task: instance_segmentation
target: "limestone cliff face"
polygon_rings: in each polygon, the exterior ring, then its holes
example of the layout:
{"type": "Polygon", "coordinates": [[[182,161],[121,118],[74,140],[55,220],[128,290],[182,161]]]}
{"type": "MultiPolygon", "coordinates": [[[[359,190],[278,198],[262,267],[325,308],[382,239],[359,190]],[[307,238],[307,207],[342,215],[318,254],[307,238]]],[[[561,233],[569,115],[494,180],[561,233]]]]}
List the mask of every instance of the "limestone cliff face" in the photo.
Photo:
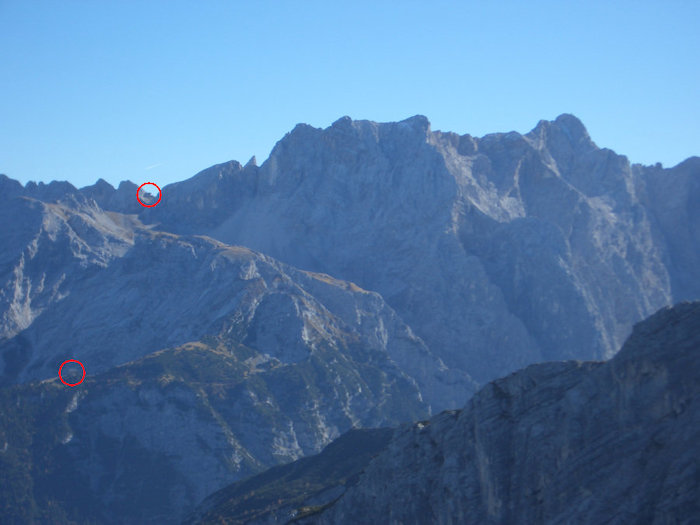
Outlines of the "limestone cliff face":
{"type": "Polygon", "coordinates": [[[213,240],[195,236],[183,237],[148,229],[131,216],[104,211],[94,204],[76,201],[49,203],[26,198],[14,198],[3,209],[26,217],[17,230],[5,232],[5,282],[0,294],[3,320],[0,347],[5,381],[15,382],[56,377],[58,366],[65,359],[80,359],[92,374],[160,350],[206,337],[233,333],[238,340],[285,364],[305,360],[320,344],[382,350],[400,375],[405,372],[428,407],[453,404],[473,391],[472,383],[464,373],[449,370],[377,295],[326,275],[302,272],[245,248],[227,246],[213,240]]]}
{"type": "MultiPolygon", "coordinates": [[[[0,233],[0,345],[30,327],[45,310],[68,296],[68,289],[125,254],[134,243],[133,218],[103,212],[95,204],[87,205],[82,198],[69,195],[62,203],[38,200],[21,196],[12,197],[6,194],[0,197],[0,221],[3,225],[0,233]]],[[[10,366],[5,358],[4,367],[10,366]]],[[[4,370],[0,360],[0,372],[4,370]]]]}
{"type": "Polygon", "coordinates": [[[653,221],[659,232],[658,238],[662,242],[671,280],[672,293],[675,300],[690,300],[700,298],[700,220],[700,175],[700,158],[692,157],[669,170],[635,167],[642,181],[640,193],[646,206],[652,211],[653,221]]]}
{"type": "Polygon", "coordinates": [[[428,421],[408,426],[397,432],[386,450],[369,464],[357,485],[350,488],[333,506],[306,521],[316,523],[693,523],[700,515],[700,484],[697,477],[700,452],[700,384],[697,373],[700,362],[700,302],[663,309],[636,327],[620,352],[606,363],[563,362],[535,365],[485,386],[462,410],[445,412],[428,421]]]}
{"type": "Polygon", "coordinates": [[[166,187],[162,207],[140,213],[141,219],[177,233],[204,233],[225,242],[245,245],[300,268],[327,273],[377,292],[450,368],[463,370],[482,383],[539,360],[609,358],[625,339],[633,324],[663,306],[679,300],[699,298],[700,272],[697,205],[700,167],[694,158],[670,170],[631,165],[625,157],[595,146],[579,119],[565,114],[553,121],[541,121],[529,134],[503,133],[480,138],[433,131],[424,116],[386,124],[342,118],[324,131],[301,124],[282,139],[262,166],[229,163],[210,168],[190,180],[166,187]]]}

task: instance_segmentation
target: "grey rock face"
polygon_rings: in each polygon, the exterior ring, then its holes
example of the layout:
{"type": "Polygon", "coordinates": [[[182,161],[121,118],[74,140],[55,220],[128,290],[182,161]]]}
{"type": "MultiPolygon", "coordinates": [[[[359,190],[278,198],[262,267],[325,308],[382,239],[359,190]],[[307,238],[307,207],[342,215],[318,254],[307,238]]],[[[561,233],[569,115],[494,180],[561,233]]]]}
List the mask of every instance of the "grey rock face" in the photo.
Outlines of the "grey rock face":
{"type": "Polygon", "coordinates": [[[95,270],[107,266],[109,262],[124,254],[133,243],[132,221],[127,217],[117,217],[103,212],[96,207],[86,206],[72,200],[63,204],[45,202],[23,197],[16,197],[0,201],[0,219],[5,226],[0,232],[1,257],[0,274],[0,341],[13,337],[30,326],[47,307],[66,296],[68,288],[95,270]]]}
{"type": "Polygon", "coordinates": [[[205,335],[232,333],[247,345],[286,364],[305,360],[318,345],[346,343],[361,347],[383,350],[400,374],[406,373],[428,405],[438,406],[454,402],[474,389],[471,382],[463,373],[448,370],[377,295],[328,276],[301,272],[244,248],[229,247],[201,237],[180,237],[143,228],[133,217],[104,212],[96,205],[47,203],[24,198],[15,199],[3,210],[26,215],[25,228],[11,232],[4,241],[10,269],[0,296],[4,323],[0,349],[4,359],[4,380],[20,382],[56,376],[58,365],[65,359],[80,359],[92,374],[169,347],[200,339],[205,335]]]}
{"type": "Polygon", "coordinates": [[[626,158],[594,145],[578,118],[566,114],[551,122],[541,121],[529,134],[495,134],[480,138],[432,131],[424,116],[386,124],[342,118],[324,131],[301,124],[279,142],[263,166],[218,165],[183,183],[166,187],[167,204],[139,217],[174,232],[203,232],[225,242],[248,246],[300,268],[327,273],[377,292],[450,368],[465,371],[481,383],[540,360],[609,358],[629,334],[632,324],[672,301],[700,297],[696,206],[700,168],[693,159],[669,171],[630,165],[626,158]]]}
{"type": "Polygon", "coordinates": [[[640,177],[642,184],[640,193],[643,197],[645,205],[652,211],[655,224],[658,228],[660,241],[665,247],[665,255],[671,279],[672,294],[676,300],[688,300],[700,297],[700,220],[700,162],[700,158],[692,157],[672,169],[666,170],[634,166],[640,177]]]}
{"type": "Polygon", "coordinates": [[[696,379],[700,356],[700,302],[663,309],[636,327],[620,352],[607,363],[564,362],[535,365],[485,386],[462,410],[442,413],[431,420],[405,427],[396,433],[388,448],[370,463],[359,482],[322,514],[306,519],[311,523],[694,523],[700,515],[700,483],[697,476],[700,453],[700,382],[696,379]]]}

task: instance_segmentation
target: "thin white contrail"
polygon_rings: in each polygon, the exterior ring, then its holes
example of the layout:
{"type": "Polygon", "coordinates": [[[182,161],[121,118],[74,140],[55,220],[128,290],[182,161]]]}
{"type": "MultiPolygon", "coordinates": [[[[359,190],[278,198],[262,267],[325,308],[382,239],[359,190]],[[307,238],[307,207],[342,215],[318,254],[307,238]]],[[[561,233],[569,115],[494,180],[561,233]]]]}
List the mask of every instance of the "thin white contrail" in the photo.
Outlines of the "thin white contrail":
{"type": "Polygon", "coordinates": [[[145,170],[149,170],[153,169],[162,165],[162,163],[156,163],[158,164],[151,165],[146,167],[145,170]]]}

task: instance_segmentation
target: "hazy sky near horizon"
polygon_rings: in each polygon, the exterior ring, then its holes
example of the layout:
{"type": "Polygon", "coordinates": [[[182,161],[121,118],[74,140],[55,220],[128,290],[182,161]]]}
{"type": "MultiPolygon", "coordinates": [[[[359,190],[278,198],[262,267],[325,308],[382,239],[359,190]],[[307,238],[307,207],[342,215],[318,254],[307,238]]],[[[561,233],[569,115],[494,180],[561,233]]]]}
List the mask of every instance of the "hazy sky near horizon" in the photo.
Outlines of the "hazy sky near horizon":
{"type": "Polygon", "coordinates": [[[597,144],[628,156],[632,162],[674,164],[692,155],[700,155],[700,1],[602,2],[527,2],[249,1],[76,1],[0,0],[0,172],[21,181],[67,180],[80,187],[102,178],[115,185],[123,179],[164,184],[185,179],[213,164],[233,159],[244,163],[254,154],[262,164],[276,142],[299,121],[324,128],[342,116],[379,121],[401,120],[416,114],[426,114],[435,129],[480,135],[500,131],[528,132],[541,119],[552,119],[564,112],[578,115],[597,144]]]}

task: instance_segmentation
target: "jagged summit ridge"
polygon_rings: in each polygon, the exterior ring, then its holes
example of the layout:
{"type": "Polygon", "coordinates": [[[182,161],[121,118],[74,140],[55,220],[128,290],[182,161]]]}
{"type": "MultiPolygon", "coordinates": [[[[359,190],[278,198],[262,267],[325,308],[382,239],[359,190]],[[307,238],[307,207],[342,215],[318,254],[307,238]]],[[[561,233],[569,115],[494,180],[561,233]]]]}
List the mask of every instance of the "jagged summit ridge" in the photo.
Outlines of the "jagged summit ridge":
{"type": "MultiPolygon", "coordinates": [[[[572,144],[584,143],[595,146],[590,137],[582,121],[573,114],[563,113],[551,121],[541,119],[532,130],[524,134],[512,131],[507,133],[496,133],[488,134],[480,138],[467,134],[461,136],[469,141],[492,140],[493,138],[506,136],[539,137],[543,132],[554,129],[568,137],[572,144]]],[[[435,133],[443,135],[459,135],[446,131],[431,131],[431,124],[427,116],[421,115],[415,115],[401,121],[380,123],[369,120],[355,120],[346,115],[336,120],[327,128],[318,128],[305,123],[298,123],[280,142],[295,134],[302,134],[312,132],[326,132],[332,129],[349,128],[357,128],[367,125],[377,127],[402,128],[412,128],[428,135],[435,133]]],[[[84,186],[81,190],[91,188],[95,186],[104,187],[105,182],[113,189],[112,185],[100,178],[94,185],[84,186]]],[[[63,180],[63,191],[71,192],[76,189],[69,183],[63,180]]],[[[31,188],[49,186],[44,183],[30,182],[26,185],[31,188]]],[[[257,167],[257,162],[254,154],[245,166],[257,167]]],[[[2,178],[16,182],[5,174],[0,174],[2,178]]],[[[680,165],[698,157],[691,157],[679,163],[680,165]]],[[[134,184],[130,181],[121,181],[120,186],[125,183],[134,184]]],[[[181,181],[172,184],[180,184],[187,181],[181,181]]],[[[231,163],[238,163],[232,159],[231,163]]],[[[198,173],[191,178],[197,177],[198,173]]],[[[57,180],[51,183],[56,184],[57,180]]]]}
{"type": "Polygon", "coordinates": [[[563,134],[572,146],[583,145],[593,148],[595,145],[592,141],[582,121],[572,114],[565,113],[560,115],[553,121],[542,120],[529,132],[524,135],[526,137],[541,138],[545,135],[553,133],[558,133],[563,134]]]}

